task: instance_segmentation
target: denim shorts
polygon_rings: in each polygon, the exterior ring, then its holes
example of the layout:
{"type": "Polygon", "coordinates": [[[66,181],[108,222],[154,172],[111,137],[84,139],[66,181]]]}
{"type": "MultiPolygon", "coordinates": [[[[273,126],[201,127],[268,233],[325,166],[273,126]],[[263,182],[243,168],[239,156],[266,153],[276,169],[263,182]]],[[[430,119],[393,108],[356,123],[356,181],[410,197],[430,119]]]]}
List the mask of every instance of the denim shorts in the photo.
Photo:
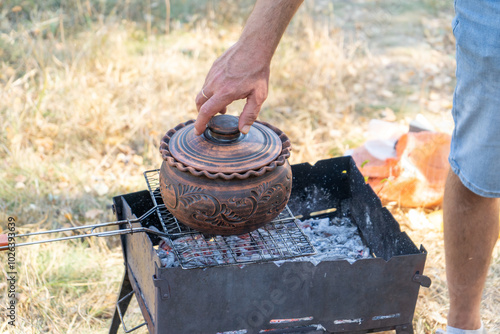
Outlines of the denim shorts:
{"type": "Polygon", "coordinates": [[[459,177],[465,186],[478,195],[486,197],[500,197],[500,139],[500,0],[455,0],[455,17],[452,24],[456,42],[456,55],[457,65],[456,74],[457,82],[454,94],[452,114],[455,123],[455,127],[453,132],[449,160],[452,169],[459,177]]]}

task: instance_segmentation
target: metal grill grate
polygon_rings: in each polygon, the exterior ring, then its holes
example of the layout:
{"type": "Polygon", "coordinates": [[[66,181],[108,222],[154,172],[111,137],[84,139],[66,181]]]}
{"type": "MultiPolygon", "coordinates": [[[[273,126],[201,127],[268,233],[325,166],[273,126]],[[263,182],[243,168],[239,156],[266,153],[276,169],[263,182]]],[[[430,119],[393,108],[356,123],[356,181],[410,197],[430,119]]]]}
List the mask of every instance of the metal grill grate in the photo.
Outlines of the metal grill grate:
{"type": "Polygon", "coordinates": [[[239,264],[245,264],[269,261],[275,261],[315,254],[315,250],[307,237],[297,225],[294,217],[288,206],[271,222],[263,227],[246,234],[233,236],[206,235],[192,229],[179,222],[166,208],[161,197],[159,186],[159,169],[143,172],[163,230],[169,236],[167,240],[182,268],[187,269],[239,264]]]}

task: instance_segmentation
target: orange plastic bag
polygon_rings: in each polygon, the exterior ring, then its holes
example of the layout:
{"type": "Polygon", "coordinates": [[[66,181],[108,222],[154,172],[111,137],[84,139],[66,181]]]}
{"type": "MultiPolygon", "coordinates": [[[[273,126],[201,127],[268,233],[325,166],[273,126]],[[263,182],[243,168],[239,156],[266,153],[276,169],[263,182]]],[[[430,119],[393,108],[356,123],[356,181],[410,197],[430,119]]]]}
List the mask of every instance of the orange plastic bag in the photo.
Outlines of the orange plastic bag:
{"type": "Polygon", "coordinates": [[[382,201],[397,201],[402,207],[432,207],[439,206],[442,202],[445,182],[449,168],[448,158],[450,147],[451,135],[442,133],[423,131],[424,132],[408,133],[400,137],[395,148],[395,157],[382,161],[372,156],[365,148],[361,147],[355,150],[352,155],[358,167],[382,201]]]}

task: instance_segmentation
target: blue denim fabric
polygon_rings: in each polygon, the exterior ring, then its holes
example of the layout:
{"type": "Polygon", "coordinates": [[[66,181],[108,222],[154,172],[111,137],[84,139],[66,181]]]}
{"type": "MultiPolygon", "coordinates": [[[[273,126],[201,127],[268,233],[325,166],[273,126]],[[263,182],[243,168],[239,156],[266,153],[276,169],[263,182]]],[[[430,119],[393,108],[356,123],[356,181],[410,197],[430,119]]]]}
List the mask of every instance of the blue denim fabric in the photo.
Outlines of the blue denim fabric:
{"type": "Polygon", "coordinates": [[[449,161],[454,172],[458,175],[465,186],[478,195],[486,197],[500,197],[500,41],[500,0],[455,0],[455,7],[456,16],[453,22],[453,30],[456,40],[456,51],[457,67],[456,72],[457,82],[453,99],[453,108],[452,113],[455,123],[455,128],[453,133],[449,161]]]}

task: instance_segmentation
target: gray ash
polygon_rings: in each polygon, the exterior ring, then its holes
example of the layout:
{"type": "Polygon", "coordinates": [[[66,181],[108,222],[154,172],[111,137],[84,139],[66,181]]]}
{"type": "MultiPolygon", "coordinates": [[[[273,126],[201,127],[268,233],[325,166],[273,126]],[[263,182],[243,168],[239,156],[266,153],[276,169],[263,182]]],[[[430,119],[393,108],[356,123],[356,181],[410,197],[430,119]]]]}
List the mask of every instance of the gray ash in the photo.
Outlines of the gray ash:
{"type": "Polygon", "coordinates": [[[346,260],[351,263],[360,259],[373,257],[369,249],[364,243],[359,233],[358,227],[354,225],[349,218],[343,217],[341,218],[333,218],[311,219],[297,222],[299,226],[308,237],[317,252],[315,255],[295,259],[292,261],[303,261],[307,260],[316,264],[323,261],[342,260],[346,260]]]}

